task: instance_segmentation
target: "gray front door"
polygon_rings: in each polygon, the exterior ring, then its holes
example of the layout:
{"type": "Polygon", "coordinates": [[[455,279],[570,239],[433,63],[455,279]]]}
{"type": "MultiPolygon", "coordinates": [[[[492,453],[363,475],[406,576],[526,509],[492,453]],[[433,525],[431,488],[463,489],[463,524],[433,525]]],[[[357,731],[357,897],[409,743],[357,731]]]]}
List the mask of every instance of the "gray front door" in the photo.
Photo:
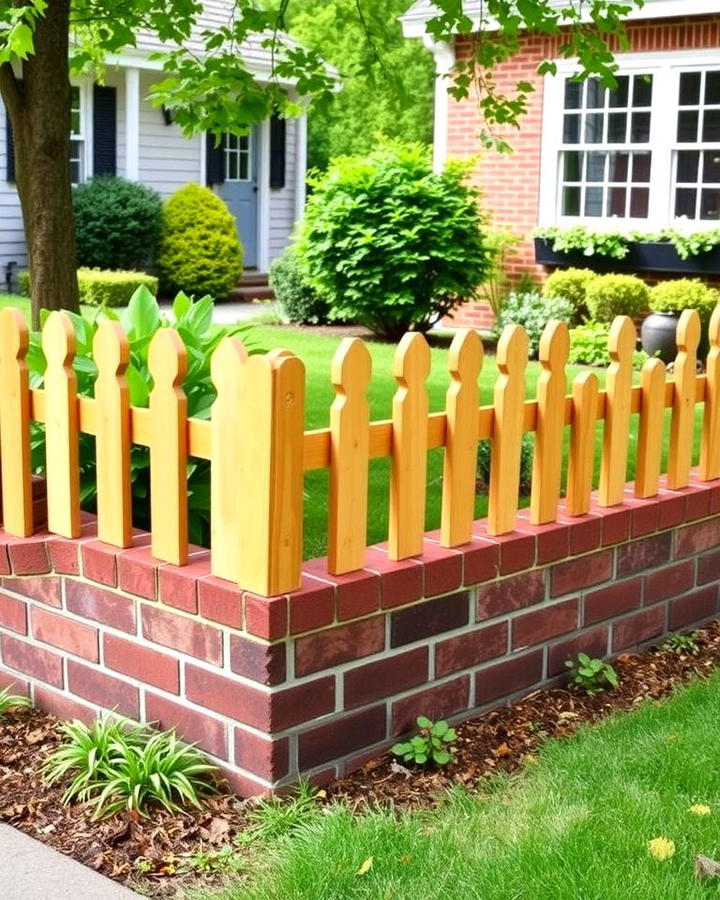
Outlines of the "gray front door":
{"type": "Polygon", "coordinates": [[[257,216],[258,188],[257,184],[260,129],[254,129],[250,134],[243,136],[227,134],[225,138],[224,159],[225,168],[224,173],[225,178],[220,190],[220,194],[236,218],[239,236],[244,249],[244,266],[249,267],[257,266],[257,216]]]}

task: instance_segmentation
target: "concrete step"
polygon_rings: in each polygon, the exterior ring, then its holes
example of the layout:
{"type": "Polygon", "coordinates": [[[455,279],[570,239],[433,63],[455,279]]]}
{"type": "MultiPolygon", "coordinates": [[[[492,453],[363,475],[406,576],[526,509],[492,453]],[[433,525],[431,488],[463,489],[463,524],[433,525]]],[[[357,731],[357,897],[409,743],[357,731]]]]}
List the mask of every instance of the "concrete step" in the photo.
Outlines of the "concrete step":
{"type": "Polygon", "coordinates": [[[238,287],[231,291],[227,299],[234,302],[252,302],[256,300],[273,300],[275,297],[274,293],[268,285],[246,285],[241,283],[238,287]]]}
{"type": "Polygon", "coordinates": [[[268,282],[268,277],[267,273],[260,272],[256,270],[249,269],[244,271],[239,281],[239,285],[244,287],[259,286],[267,286],[268,282]]]}

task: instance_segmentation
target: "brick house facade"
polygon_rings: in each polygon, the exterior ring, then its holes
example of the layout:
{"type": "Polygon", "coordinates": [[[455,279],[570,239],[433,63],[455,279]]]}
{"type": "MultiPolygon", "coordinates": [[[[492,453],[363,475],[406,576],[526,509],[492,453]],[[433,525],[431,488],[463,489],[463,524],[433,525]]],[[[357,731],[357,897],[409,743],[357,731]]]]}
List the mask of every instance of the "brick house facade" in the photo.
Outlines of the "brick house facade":
{"type": "MultiPolygon", "coordinates": [[[[526,273],[541,281],[548,270],[536,264],[532,234],[538,226],[583,224],[596,229],[655,231],[684,224],[691,230],[718,226],[720,213],[720,173],[693,174],[697,197],[713,194],[709,209],[698,208],[686,223],[678,223],[677,210],[687,210],[672,192],[685,191],[684,197],[692,196],[693,186],[678,188],[680,151],[704,154],[714,143],[720,152],[720,96],[714,97],[714,79],[720,79],[720,13],[716,4],[700,0],[647,0],[642,10],[631,13],[627,26],[628,47],[615,57],[630,86],[649,75],[653,78],[653,97],[648,107],[650,124],[646,134],[631,132],[634,113],[632,100],[626,101],[627,141],[608,141],[615,100],[605,101],[605,140],[592,139],[599,152],[612,155],[614,145],[653,159],[648,203],[642,186],[637,192],[640,202],[631,210],[633,187],[630,174],[617,190],[611,187],[605,171],[605,193],[598,202],[606,205],[602,211],[563,207],[562,158],[564,146],[578,147],[571,152],[578,159],[589,145],[586,134],[568,143],[562,116],[591,118],[594,114],[586,93],[573,108],[563,103],[564,86],[574,67],[570,61],[560,61],[557,76],[539,76],[536,69],[542,59],[559,59],[561,37],[528,33],[522,40],[521,51],[494,72],[499,91],[511,94],[518,80],[530,81],[535,87],[520,129],[497,129],[497,135],[508,140],[515,151],[510,155],[481,150],[477,137],[481,122],[476,95],[460,102],[448,97],[444,75],[451,71],[456,60],[467,59],[472,52],[472,37],[456,36],[453,45],[427,43],[435,56],[437,72],[435,123],[435,163],[440,168],[447,157],[464,158],[478,156],[473,178],[483,192],[485,208],[492,213],[494,225],[509,227],[523,240],[508,262],[511,275],[516,279],[526,273]],[[676,141],[679,113],[697,114],[700,130],[693,140],[676,141]],[[685,73],[688,80],[682,90],[687,94],[691,79],[702,78],[703,97],[684,97],[696,102],[683,111],[678,94],[678,80],[685,73]],[[618,217],[616,208],[610,216],[611,195],[628,204],[618,217]],[[708,120],[708,133],[703,133],[703,120],[708,120]]],[[[421,0],[404,16],[403,23],[407,37],[420,37],[434,12],[430,0],[421,0]]],[[[486,304],[469,302],[457,313],[452,324],[485,329],[493,319],[486,304]]],[[[585,200],[593,190],[586,177],[585,187],[566,188],[585,200]]],[[[470,2],[466,8],[471,17],[480,4],[470,2]]]]}

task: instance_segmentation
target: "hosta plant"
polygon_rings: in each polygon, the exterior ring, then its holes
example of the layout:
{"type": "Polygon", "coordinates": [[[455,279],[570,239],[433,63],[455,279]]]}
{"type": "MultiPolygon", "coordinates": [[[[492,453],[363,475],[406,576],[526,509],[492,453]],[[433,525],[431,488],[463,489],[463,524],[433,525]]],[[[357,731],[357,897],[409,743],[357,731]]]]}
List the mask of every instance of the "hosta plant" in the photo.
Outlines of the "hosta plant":
{"type": "Polygon", "coordinates": [[[10,687],[0,690],[0,721],[10,711],[23,707],[28,707],[32,705],[29,698],[21,695],[14,695],[10,693],[10,687]]]}
{"type": "Polygon", "coordinates": [[[592,696],[609,688],[616,688],[619,682],[617,674],[611,665],[598,658],[591,658],[587,653],[579,653],[575,660],[566,660],[565,665],[573,674],[572,682],[587,694],[592,696]]]}
{"type": "Polygon", "coordinates": [[[444,766],[450,762],[455,749],[456,733],[444,720],[433,722],[424,716],[419,716],[416,721],[420,732],[408,740],[397,743],[390,749],[393,754],[400,757],[406,762],[412,762],[420,766],[426,765],[432,762],[439,766],[444,766]]]}

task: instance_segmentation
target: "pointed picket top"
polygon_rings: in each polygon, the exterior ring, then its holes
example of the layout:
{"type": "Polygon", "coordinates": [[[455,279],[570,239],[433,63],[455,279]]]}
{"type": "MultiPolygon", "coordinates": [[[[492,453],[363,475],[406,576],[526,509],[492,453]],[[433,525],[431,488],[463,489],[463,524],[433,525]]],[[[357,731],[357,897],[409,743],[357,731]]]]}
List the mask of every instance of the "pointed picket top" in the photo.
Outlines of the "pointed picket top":
{"type": "Polygon", "coordinates": [[[626,479],[630,423],[633,373],[633,360],[636,344],[636,328],[630,316],[617,316],[611,325],[608,341],[608,348],[611,361],[606,377],[606,411],[598,498],[601,506],[608,507],[622,502],[626,479]]]}
{"type": "Polygon", "coordinates": [[[42,334],[42,346],[47,363],[44,379],[46,447],[46,466],[49,530],[68,538],[80,536],[79,475],[79,433],[76,377],[72,365],[76,345],[74,331],[69,317],[62,311],[52,311],[45,323],[42,334]]]}
{"type": "Polygon", "coordinates": [[[187,370],[187,351],[177,331],[171,328],[162,328],[157,331],[150,343],[148,353],[148,366],[156,386],[160,384],[165,388],[170,387],[174,389],[181,387],[187,370]]]}
{"type": "Polygon", "coordinates": [[[331,452],[329,491],[328,548],[328,567],[331,574],[344,574],[363,567],[365,554],[367,531],[367,507],[370,415],[367,393],[371,377],[372,363],[370,354],[364,342],[357,338],[344,338],[334,356],[331,368],[331,379],[336,395],[330,411],[331,452]]]}
{"type": "Polygon", "coordinates": [[[98,533],[100,539],[119,547],[127,547],[131,544],[132,522],[130,458],[131,451],[129,390],[125,376],[130,359],[129,343],[118,321],[102,320],[93,339],[93,354],[98,370],[94,393],[97,407],[96,430],[98,533]]]}
{"type": "Polygon", "coordinates": [[[700,478],[706,481],[720,477],[720,304],[717,304],[711,316],[708,331],[710,348],[706,365],[706,391],[702,430],[699,470],[700,478]]]}
{"type": "Polygon", "coordinates": [[[441,545],[447,547],[457,546],[471,540],[474,515],[478,433],[478,417],[479,397],[478,378],[483,365],[484,351],[479,334],[473,330],[464,330],[456,334],[451,345],[448,356],[448,368],[451,378],[446,397],[446,436],[442,492],[441,545]]]}
{"type": "Polygon", "coordinates": [[[692,458],[695,412],[697,369],[697,351],[701,335],[701,323],[697,310],[684,310],[681,315],[676,330],[677,355],[675,360],[673,376],[674,388],[673,409],[668,459],[667,483],[669,488],[674,489],[686,487],[689,481],[692,458]]]}
{"type": "Polygon", "coordinates": [[[418,333],[408,333],[400,340],[393,359],[393,373],[398,386],[392,404],[393,435],[389,517],[389,554],[391,559],[400,560],[422,553],[423,546],[426,492],[428,395],[425,383],[431,368],[430,349],[424,337],[418,333]]]}
{"type": "Polygon", "coordinates": [[[2,516],[4,531],[19,536],[30,536],[33,532],[33,522],[30,445],[30,401],[28,368],[25,360],[29,343],[29,332],[24,316],[17,308],[8,307],[0,310],[0,471],[2,475],[2,516]]]}
{"type": "Polygon", "coordinates": [[[525,371],[528,360],[529,342],[524,328],[519,325],[507,325],[503,331],[497,349],[496,361],[500,373],[494,389],[494,416],[488,508],[488,534],[501,535],[514,530],[518,504],[520,469],[520,458],[524,423],[525,371]]]}
{"type": "Polygon", "coordinates": [[[552,319],[545,327],[540,340],[539,353],[541,372],[537,384],[538,415],[533,469],[530,515],[532,524],[545,524],[556,520],[561,484],[562,450],[565,421],[566,367],[570,346],[569,331],[566,323],[552,319]]]}

